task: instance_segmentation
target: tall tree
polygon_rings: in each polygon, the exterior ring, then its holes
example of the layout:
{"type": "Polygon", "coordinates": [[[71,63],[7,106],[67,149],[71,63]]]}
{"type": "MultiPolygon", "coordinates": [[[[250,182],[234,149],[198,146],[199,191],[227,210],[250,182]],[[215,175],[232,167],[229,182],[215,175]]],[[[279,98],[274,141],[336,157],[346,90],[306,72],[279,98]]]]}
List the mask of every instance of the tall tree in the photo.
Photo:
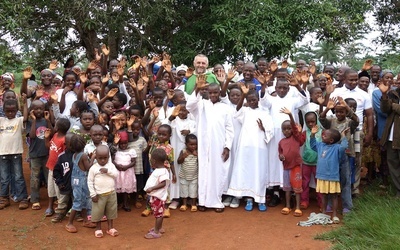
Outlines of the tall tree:
{"type": "Polygon", "coordinates": [[[317,48],[315,50],[315,57],[321,60],[323,64],[329,63],[330,64],[338,63],[340,60],[342,54],[340,48],[340,46],[332,42],[326,41],[322,41],[317,44],[317,48]]]}

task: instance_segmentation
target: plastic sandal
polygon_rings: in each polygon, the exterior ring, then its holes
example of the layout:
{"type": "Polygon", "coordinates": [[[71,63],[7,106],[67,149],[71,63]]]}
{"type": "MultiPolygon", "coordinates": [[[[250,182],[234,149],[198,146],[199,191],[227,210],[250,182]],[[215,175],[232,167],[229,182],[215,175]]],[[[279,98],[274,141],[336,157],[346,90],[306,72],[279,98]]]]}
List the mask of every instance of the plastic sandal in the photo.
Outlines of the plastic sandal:
{"type": "Polygon", "coordinates": [[[95,233],[95,237],[97,238],[101,238],[105,235],[103,235],[103,231],[101,230],[96,230],[95,233]]]}
{"type": "Polygon", "coordinates": [[[197,212],[198,209],[197,206],[193,205],[192,207],[191,205],[191,212],[197,212]]]}
{"type": "Polygon", "coordinates": [[[259,203],[258,206],[259,211],[263,212],[267,211],[267,207],[266,207],[265,203],[259,203]]]}
{"type": "Polygon", "coordinates": [[[287,207],[286,207],[281,210],[281,214],[286,215],[288,215],[291,211],[291,209],[287,207]]]}
{"type": "Polygon", "coordinates": [[[340,219],[339,218],[335,216],[335,218],[334,216],[332,220],[334,224],[339,224],[340,223],[340,219]]]}
{"type": "Polygon", "coordinates": [[[68,231],[70,233],[76,233],[77,231],[76,227],[73,225],[66,225],[65,227],[66,231],[68,231]]]}
{"type": "Polygon", "coordinates": [[[300,209],[296,209],[293,215],[296,217],[301,217],[303,213],[302,212],[300,209]]]}
{"type": "MultiPolygon", "coordinates": [[[[165,232],[165,231],[162,227],[159,231],[159,233],[164,234],[165,232]]],[[[152,228],[147,232],[154,232],[154,228],[152,228]]]]}
{"type": "Polygon", "coordinates": [[[119,235],[119,233],[115,228],[111,228],[113,229],[107,230],[107,234],[111,235],[111,236],[115,237],[119,235]]]}
{"type": "Polygon", "coordinates": [[[179,210],[184,212],[185,211],[187,210],[187,206],[186,205],[182,205],[179,210]]]}
{"type": "Polygon", "coordinates": [[[153,231],[149,232],[144,236],[146,239],[156,239],[161,237],[161,233],[158,234],[153,231]]]}
{"type": "Polygon", "coordinates": [[[32,210],[40,210],[41,208],[40,203],[33,203],[32,208],[32,210]]]}
{"type": "Polygon", "coordinates": [[[49,208],[47,208],[45,212],[45,217],[50,217],[54,215],[54,210],[49,208]]]}

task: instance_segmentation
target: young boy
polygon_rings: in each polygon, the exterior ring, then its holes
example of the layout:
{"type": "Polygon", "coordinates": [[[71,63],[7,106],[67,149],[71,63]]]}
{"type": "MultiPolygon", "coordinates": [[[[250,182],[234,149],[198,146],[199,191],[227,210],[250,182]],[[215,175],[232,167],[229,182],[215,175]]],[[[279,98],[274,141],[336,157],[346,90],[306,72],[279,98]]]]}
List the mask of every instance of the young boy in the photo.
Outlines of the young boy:
{"type": "Polygon", "coordinates": [[[149,230],[149,231],[145,236],[146,239],[153,239],[161,237],[161,233],[166,232],[162,228],[164,210],[165,202],[167,198],[168,192],[167,193],[169,182],[169,173],[167,168],[165,168],[164,164],[167,159],[167,156],[164,150],[160,148],[153,150],[151,157],[151,165],[154,170],[151,175],[147,181],[144,189],[150,197],[151,208],[156,219],[155,227],[149,230]]]}
{"type": "Polygon", "coordinates": [[[101,220],[104,214],[107,217],[108,229],[106,233],[114,237],[119,235],[118,231],[113,227],[113,220],[117,218],[117,196],[115,190],[115,180],[118,174],[118,172],[114,164],[109,159],[109,148],[104,145],[99,145],[96,150],[96,158],[97,162],[90,168],[88,176],[88,187],[90,192],[90,196],[92,200],[92,214],[91,221],[96,223],[96,227],[95,236],[99,238],[103,237],[103,232],[101,229],[101,220]]]}
{"type": "Polygon", "coordinates": [[[18,100],[5,100],[3,108],[6,117],[0,117],[0,172],[1,180],[0,203],[0,210],[10,205],[9,196],[9,187],[11,183],[11,178],[14,178],[15,187],[14,194],[18,202],[20,200],[19,209],[24,209],[28,208],[27,192],[26,185],[23,174],[22,158],[23,148],[22,141],[23,123],[27,117],[27,107],[25,103],[24,108],[25,117],[15,118],[18,110],[18,100]]]}
{"type": "Polygon", "coordinates": [[[301,126],[297,126],[294,121],[292,114],[287,108],[282,108],[281,112],[290,116],[290,121],[284,121],[282,124],[282,132],[286,138],[281,139],[278,146],[279,155],[279,159],[283,162],[283,167],[284,171],[283,176],[283,190],[285,191],[286,201],[286,205],[281,211],[282,214],[286,215],[290,213],[290,203],[291,191],[293,190],[295,194],[296,198],[296,208],[294,214],[294,216],[298,217],[302,216],[302,212],[300,209],[300,195],[302,192],[302,169],[301,171],[302,158],[300,154],[300,147],[304,144],[305,140],[305,136],[300,132],[302,131],[301,126]]]}
{"type": "Polygon", "coordinates": [[[30,119],[27,123],[26,129],[27,135],[30,139],[29,152],[30,161],[31,165],[31,194],[32,210],[41,210],[39,191],[40,187],[40,171],[43,170],[45,181],[47,184],[48,174],[48,169],[46,168],[46,164],[48,159],[49,151],[46,149],[45,144],[44,136],[46,129],[53,129],[50,119],[50,115],[48,111],[45,111],[45,104],[40,100],[36,100],[31,103],[30,119]]]}

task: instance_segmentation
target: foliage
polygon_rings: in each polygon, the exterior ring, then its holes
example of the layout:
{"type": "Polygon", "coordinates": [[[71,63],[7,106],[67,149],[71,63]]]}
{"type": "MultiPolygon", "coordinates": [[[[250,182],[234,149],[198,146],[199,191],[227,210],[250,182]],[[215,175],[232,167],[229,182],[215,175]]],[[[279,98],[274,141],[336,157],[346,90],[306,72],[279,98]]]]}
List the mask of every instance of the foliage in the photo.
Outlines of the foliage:
{"type": "Polygon", "coordinates": [[[342,54],[340,50],[340,46],[329,41],[325,41],[327,42],[319,42],[315,51],[315,57],[321,59],[322,63],[325,64],[331,64],[338,63],[342,54]]]}
{"type": "Polygon", "coordinates": [[[376,21],[381,30],[383,34],[379,39],[381,43],[389,45],[393,48],[399,47],[400,43],[400,39],[398,35],[399,30],[400,18],[400,1],[394,0],[390,1],[384,0],[369,0],[374,7],[374,16],[376,17],[376,21]]]}
{"type": "Polygon", "coordinates": [[[317,236],[317,239],[328,240],[334,243],[333,249],[400,249],[400,242],[398,239],[400,232],[400,228],[398,222],[400,219],[400,213],[397,212],[400,205],[400,199],[393,197],[394,191],[388,193],[380,189],[376,183],[364,192],[362,196],[354,201],[354,208],[352,212],[343,219],[343,225],[332,231],[317,236]]]}
{"type": "Polygon", "coordinates": [[[9,33],[13,39],[19,41],[25,52],[34,52],[34,60],[36,68],[43,68],[52,57],[62,61],[72,54],[81,55],[85,51],[89,61],[95,57],[94,50],[104,43],[110,47],[110,58],[115,58],[120,54],[132,55],[137,54],[143,55],[153,52],[169,51],[173,56],[173,61],[190,64],[197,53],[204,53],[210,57],[210,63],[222,62],[228,58],[232,60],[246,55],[272,57],[279,56],[287,52],[295,42],[301,40],[307,32],[314,31],[317,39],[329,40],[336,43],[350,41],[365,24],[363,15],[370,7],[367,0],[250,0],[246,1],[230,0],[201,0],[197,1],[183,0],[138,0],[134,1],[122,0],[3,0],[0,4],[0,34],[9,33]]]}
{"type": "Polygon", "coordinates": [[[1,39],[0,40],[0,72],[13,72],[13,71],[18,69],[20,64],[21,64],[21,59],[19,55],[15,53],[5,40],[1,39]]]}

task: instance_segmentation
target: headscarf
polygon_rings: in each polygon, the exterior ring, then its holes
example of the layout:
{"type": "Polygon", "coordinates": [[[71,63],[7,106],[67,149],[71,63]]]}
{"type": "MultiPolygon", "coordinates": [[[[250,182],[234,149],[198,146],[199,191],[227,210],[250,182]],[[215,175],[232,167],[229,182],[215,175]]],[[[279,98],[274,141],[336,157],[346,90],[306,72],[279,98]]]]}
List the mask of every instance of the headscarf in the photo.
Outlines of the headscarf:
{"type": "Polygon", "coordinates": [[[7,79],[11,81],[13,83],[15,79],[13,74],[8,72],[7,72],[2,75],[0,76],[4,79],[7,79]]]}
{"type": "Polygon", "coordinates": [[[178,72],[182,70],[186,72],[188,68],[186,65],[182,64],[176,68],[176,72],[178,72]]]}

